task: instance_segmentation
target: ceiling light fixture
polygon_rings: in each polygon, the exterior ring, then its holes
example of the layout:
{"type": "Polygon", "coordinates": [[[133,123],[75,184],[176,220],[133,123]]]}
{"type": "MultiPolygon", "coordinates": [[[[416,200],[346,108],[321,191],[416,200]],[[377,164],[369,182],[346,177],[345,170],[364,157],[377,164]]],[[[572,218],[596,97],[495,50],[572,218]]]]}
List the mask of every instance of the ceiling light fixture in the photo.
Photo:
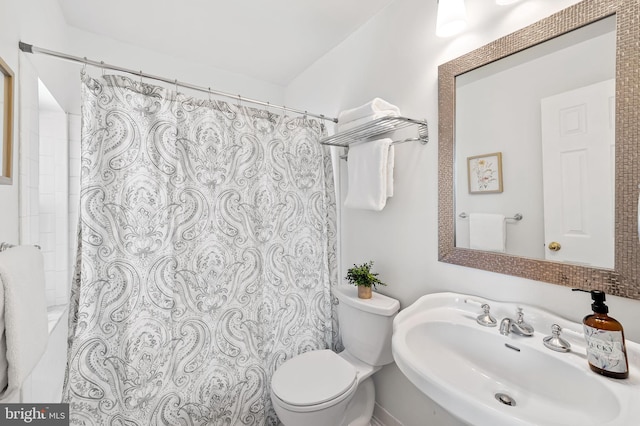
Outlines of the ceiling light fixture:
{"type": "MultiPolygon", "coordinates": [[[[436,35],[439,37],[449,37],[459,33],[466,27],[466,9],[464,0],[438,0],[438,4],[436,28],[436,35]]],[[[497,0],[501,2],[505,0],[497,0]]]]}

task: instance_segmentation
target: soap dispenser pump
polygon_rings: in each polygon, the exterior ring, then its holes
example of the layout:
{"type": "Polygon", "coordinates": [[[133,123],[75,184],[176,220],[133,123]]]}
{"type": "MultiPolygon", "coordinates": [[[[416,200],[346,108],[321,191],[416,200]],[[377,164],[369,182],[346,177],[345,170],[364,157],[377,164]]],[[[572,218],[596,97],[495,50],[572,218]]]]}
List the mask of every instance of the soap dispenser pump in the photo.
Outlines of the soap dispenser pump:
{"type": "MultiPolygon", "coordinates": [[[[624,380],[629,374],[623,327],[618,321],[608,315],[609,310],[605,302],[606,298],[604,291],[591,290],[593,314],[585,316],[583,320],[584,333],[587,346],[587,357],[589,365],[592,371],[605,376],[624,380]]],[[[586,291],[578,289],[572,289],[576,291],[586,291]]]]}

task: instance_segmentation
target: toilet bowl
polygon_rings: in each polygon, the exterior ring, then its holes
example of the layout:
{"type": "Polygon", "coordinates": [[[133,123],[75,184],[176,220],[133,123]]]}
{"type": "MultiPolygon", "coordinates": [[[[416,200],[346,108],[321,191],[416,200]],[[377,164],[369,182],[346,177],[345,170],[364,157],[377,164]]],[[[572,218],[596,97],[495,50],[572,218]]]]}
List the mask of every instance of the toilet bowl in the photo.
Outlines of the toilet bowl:
{"type": "Polygon", "coordinates": [[[281,422],[286,426],[320,426],[349,424],[353,426],[368,425],[373,411],[375,393],[370,375],[381,368],[363,366],[355,360],[355,365],[351,363],[355,359],[345,352],[336,354],[330,350],[319,350],[305,353],[295,357],[281,366],[273,376],[271,398],[275,410],[281,422]],[[362,417],[361,422],[353,422],[362,417]]]}
{"type": "Polygon", "coordinates": [[[284,362],[274,373],[271,383],[271,399],[275,410],[281,422],[286,426],[366,426],[370,424],[375,402],[375,391],[371,376],[385,365],[393,361],[390,350],[392,320],[399,308],[399,301],[379,294],[366,301],[357,298],[355,288],[340,288],[333,290],[340,302],[338,309],[338,317],[345,320],[341,327],[341,333],[345,350],[338,354],[328,349],[307,352],[296,356],[284,362]],[[360,332],[349,331],[353,327],[357,328],[360,332]]]}
{"type": "Polygon", "coordinates": [[[275,409],[281,422],[285,425],[297,425],[324,426],[328,424],[340,425],[348,404],[358,387],[355,368],[330,350],[321,350],[306,353],[293,358],[281,366],[273,377],[271,397],[275,409]]]}

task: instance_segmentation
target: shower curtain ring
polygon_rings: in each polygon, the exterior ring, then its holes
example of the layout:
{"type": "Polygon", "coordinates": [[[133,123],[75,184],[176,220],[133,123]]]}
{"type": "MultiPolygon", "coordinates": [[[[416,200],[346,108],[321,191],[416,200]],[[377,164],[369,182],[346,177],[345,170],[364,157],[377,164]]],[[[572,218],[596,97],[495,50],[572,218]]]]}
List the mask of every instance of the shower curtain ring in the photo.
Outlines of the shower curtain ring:
{"type": "Polygon", "coordinates": [[[237,105],[240,110],[242,107],[241,103],[242,101],[241,95],[239,94],[237,95],[238,99],[238,105],[237,105]]]}
{"type": "Polygon", "coordinates": [[[105,70],[104,69],[104,61],[100,61],[102,73],[102,77],[104,77],[105,70]]]}
{"type": "Polygon", "coordinates": [[[84,62],[83,67],[81,73],[84,75],[86,72],[87,62],[87,58],[86,55],[84,58],[84,62]]]}
{"type": "Polygon", "coordinates": [[[211,101],[211,87],[208,87],[208,99],[210,103],[211,101]]]}
{"type": "Polygon", "coordinates": [[[176,78],[174,81],[175,87],[176,96],[178,93],[178,81],[176,78]]]}
{"type": "Polygon", "coordinates": [[[143,79],[142,81],[143,75],[143,73],[141,69],[139,72],[140,80],[140,84],[142,85],[143,83],[143,79]]]}

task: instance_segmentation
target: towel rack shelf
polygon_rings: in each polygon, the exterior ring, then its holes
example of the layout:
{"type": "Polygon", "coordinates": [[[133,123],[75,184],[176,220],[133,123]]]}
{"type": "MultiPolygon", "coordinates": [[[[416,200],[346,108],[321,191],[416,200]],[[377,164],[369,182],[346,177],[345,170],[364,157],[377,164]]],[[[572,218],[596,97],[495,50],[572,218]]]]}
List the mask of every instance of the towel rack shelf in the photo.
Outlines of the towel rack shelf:
{"type": "Polygon", "coordinates": [[[356,127],[321,139],[320,143],[326,145],[346,147],[353,143],[370,139],[379,135],[392,132],[406,127],[415,126],[418,128],[418,138],[410,138],[394,141],[393,144],[397,144],[414,141],[419,141],[423,144],[427,144],[429,140],[428,123],[424,120],[417,120],[405,117],[382,117],[356,127]]]}

